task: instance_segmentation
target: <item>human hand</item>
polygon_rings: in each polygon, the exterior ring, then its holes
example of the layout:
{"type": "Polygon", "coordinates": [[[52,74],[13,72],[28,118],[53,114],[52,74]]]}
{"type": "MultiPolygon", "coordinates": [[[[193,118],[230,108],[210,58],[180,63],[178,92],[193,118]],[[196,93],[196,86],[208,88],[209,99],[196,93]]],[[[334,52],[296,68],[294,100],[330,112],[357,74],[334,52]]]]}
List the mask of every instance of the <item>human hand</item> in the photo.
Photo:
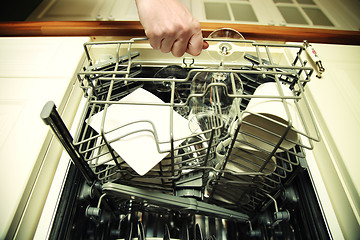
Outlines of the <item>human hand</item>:
{"type": "Polygon", "coordinates": [[[186,7],[177,0],[136,0],[140,21],[145,30],[145,33],[149,40],[150,45],[155,49],[159,49],[165,53],[171,52],[174,56],[181,57],[186,52],[192,55],[196,56],[201,53],[202,49],[206,49],[209,45],[203,39],[200,24],[192,15],[186,7]]]}

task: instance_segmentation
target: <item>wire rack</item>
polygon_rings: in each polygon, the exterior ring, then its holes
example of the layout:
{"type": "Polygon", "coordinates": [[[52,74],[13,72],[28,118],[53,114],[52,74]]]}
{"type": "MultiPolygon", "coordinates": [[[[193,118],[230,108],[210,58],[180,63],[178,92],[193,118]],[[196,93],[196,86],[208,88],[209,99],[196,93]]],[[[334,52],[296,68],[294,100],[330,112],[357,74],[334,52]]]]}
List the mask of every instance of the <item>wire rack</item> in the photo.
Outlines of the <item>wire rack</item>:
{"type": "MultiPolygon", "coordinates": [[[[90,64],[77,74],[87,100],[77,132],[73,142],[102,185],[110,182],[154,190],[164,193],[193,197],[231,209],[235,209],[250,213],[259,208],[270,195],[276,194],[284,180],[290,178],[305,157],[303,149],[313,149],[313,141],[319,141],[318,131],[304,93],[304,89],[314,71],[302,58],[304,44],[271,44],[245,40],[206,39],[214,46],[215,52],[209,55],[205,51],[198,57],[173,58],[168,55],[153,51],[144,39],[134,39],[127,41],[101,42],[90,42],[83,45],[90,64]],[[120,153],[114,149],[114,143],[142,133],[151,134],[158,153],[164,155],[163,159],[142,176],[129,166],[120,153]],[[139,115],[137,120],[111,129],[107,127],[107,115],[110,108],[117,105],[159,107],[169,108],[169,136],[165,141],[159,138],[160,133],[154,122],[139,115]],[[263,99],[279,102],[289,120],[284,122],[247,108],[252,99],[263,99]],[[129,102],[123,100],[140,88],[144,89],[162,99],[158,102],[129,102]],[[176,138],[174,131],[178,126],[173,122],[177,113],[188,122],[190,128],[195,126],[195,130],[185,137],[176,138]],[[239,57],[226,57],[213,58],[217,48],[225,43],[232,47],[233,56],[239,53],[239,57]],[[267,82],[273,84],[278,88],[278,94],[256,95],[254,91],[267,82]],[[150,128],[139,129],[112,137],[117,131],[137,123],[147,123],[150,128]],[[289,62],[284,60],[284,51],[295,51],[295,59],[289,62]],[[102,119],[98,129],[94,129],[91,123],[96,116],[102,119]],[[273,131],[265,126],[276,124],[280,131],[273,131]],[[245,116],[255,116],[257,121],[247,121],[245,116]],[[291,112],[295,110],[298,119],[293,119],[291,112]],[[169,147],[165,150],[160,147],[164,144],[169,147]],[[305,121],[309,115],[312,121],[305,121]],[[295,128],[294,121],[300,122],[295,128]],[[264,121],[265,125],[256,123],[264,121]]],[[[119,112],[119,119],[129,112],[119,112]]],[[[138,146],[139,151],[144,146],[138,146]]]]}

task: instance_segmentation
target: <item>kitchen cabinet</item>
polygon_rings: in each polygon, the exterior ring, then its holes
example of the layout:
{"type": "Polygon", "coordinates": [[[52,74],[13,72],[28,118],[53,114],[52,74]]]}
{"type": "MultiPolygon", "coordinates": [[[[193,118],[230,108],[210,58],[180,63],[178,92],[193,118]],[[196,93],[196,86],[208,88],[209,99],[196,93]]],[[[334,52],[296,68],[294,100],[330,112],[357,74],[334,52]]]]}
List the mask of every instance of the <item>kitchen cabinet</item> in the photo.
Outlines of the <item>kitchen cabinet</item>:
{"type": "Polygon", "coordinates": [[[73,20],[77,21],[94,20],[112,20],[110,14],[111,10],[115,3],[115,0],[78,0],[74,1],[68,0],[44,0],[39,6],[28,18],[28,20],[36,21],[43,20],[53,21],[56,20],[73,20]]]}
{"type": "MultiPolygon", "coordinates": [[[[91,21],[96,20],[100,21],[123,20],[139,20],[137,13],[136,5],[134,0],[99,0],[101,1],[93,0],[78,0],[74,1],[68,0],[45,0],[39,6],[28,18],[29,21],[63,21],[61,20],[70,21],[91,21]]],[[[191,8],[190,3],[191,0],[179,0],[189,8],[191,8]]]]}
{"type": "MultiPolygon", "coordinates": [[[[319,28],[351,30],[358,30],[360,27],[360,16],[356,13],[360,11],[360,3],[353,1],[327,0],[245,0],[241,1],[231,0],[180,0],[193,14],[200,22],[210,22],[239,23],[268,25],[319,28]]],[[[109,21],[113,20],[120,21],[139,20],[137,13],[136,5],[134,0],[92,0],[88,1],[82,0],[71,1],[67,0],[45,0],[28,18],[29,21],[51,21],[55,20],[78,21],[86,20],[89,21],[98,20],[109,21]]]]}

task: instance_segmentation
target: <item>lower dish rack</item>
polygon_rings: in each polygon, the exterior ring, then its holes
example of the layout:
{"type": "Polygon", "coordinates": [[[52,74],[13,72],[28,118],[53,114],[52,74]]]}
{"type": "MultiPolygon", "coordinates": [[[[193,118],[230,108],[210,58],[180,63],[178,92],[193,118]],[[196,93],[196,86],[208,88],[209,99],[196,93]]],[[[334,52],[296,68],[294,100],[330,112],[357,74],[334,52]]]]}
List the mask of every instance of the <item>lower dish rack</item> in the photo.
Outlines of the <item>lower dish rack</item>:
{"type": "Polygon", "coordinates": [[[249,221],[256,212],[274,199],[285,181],[289,181],[305,158],[303,149],[312,149],[314,141],[319,141],[319,135],[303,91],[314,71],[301,57],[305,47],[301,44],[271,44],[245,40],[205,39],[213,44],[215,50],[231,46],[230,56],[222,56],[219,52],[219,58],[215,59],[204,50],[200,57],[164,60],[156,54],[150,55],[152,51],[142,38],[127,41],[103,42],[90,42],[83,45],[89,64],[77,76],[86,99],[86,103],[76,135],[73,139],[57,114],[53,103],[48,103],[41,114],[44,121],[50,125],[90,185],[97,184],[103,192],[115,202],[131,199],[146,204],[150,203],[171,211],[189,212],[225,218],[233,218],[240,221],[249,221]],[[290,64],[278,58],[278,52],[285,49],[296,50],[296,57],[290,64]],[[310,116],[311,122],[305,121],[305,116],[310,116]]]}

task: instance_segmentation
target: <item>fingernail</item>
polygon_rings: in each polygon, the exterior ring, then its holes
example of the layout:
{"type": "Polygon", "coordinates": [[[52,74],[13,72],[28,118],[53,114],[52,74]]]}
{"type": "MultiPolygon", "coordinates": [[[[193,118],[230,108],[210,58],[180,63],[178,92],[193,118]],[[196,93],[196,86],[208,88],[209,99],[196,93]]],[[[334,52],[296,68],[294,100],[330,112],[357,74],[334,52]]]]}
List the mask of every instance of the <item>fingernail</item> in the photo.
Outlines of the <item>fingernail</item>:
{"type": "Polygon", "coordinates": [[[204,40],[202,49],[207,49],[209,47],[209,43],[205,41],[204,40]]]}

